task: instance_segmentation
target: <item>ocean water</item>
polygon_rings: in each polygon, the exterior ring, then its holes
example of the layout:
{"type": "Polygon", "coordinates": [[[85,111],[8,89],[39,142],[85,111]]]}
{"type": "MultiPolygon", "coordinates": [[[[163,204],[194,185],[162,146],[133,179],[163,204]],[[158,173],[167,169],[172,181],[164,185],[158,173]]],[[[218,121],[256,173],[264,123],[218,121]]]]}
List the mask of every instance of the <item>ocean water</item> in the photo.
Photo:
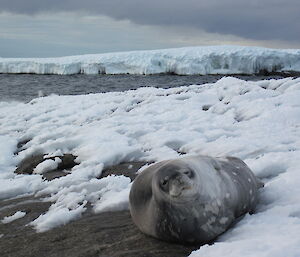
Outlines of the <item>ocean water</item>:
{"type": "MultiPolygon", "coordinates": [[[[194,75],[184,76],[163,74],[159,75],[74,75],[45,75],[23,74],[0,74],[0,101],[18,101],[27,102],[39,96],[44,96],[52,94],[63,95],[75,95],[84,94],[105,92],[124,91],[141,87],[152,87],[167,88],[197,84],[213,83],[223,77],[223,75],[204,75],[206,76],[194,75]]],[[[263,79],[282,78],[281,76],[258,76],[240,75],[236,77],[246,80],[251,80],[255,81],[263,79]]]]}

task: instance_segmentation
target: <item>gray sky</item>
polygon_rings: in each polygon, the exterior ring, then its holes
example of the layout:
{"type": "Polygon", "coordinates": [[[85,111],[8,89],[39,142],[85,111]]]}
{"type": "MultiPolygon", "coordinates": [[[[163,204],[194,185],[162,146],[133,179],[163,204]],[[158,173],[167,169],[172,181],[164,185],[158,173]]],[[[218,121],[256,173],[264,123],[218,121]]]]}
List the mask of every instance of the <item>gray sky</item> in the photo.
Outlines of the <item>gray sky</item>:
{"type": "Polygon", "coordinates": [[[201,45],[237,44],[242,45],[254,45],[281,48],[300,48],[300,0],[183,0],[68,0],[0,0],[0,57],[36,57],[57,56],[92,53],[162,48],[201,45]]]}

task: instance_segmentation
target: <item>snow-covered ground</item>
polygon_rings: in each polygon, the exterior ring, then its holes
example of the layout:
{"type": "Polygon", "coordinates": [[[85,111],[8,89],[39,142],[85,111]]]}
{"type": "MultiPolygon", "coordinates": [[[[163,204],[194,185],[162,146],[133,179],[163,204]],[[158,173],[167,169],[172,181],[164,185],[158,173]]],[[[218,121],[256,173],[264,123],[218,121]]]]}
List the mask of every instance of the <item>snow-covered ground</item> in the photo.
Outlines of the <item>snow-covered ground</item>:
{"type": "Polygon", "coordinates": [[[207,245],[192,253],[191,256],[252,256],[293,257],[300,256],[300,78],[248,82],[234,78],[226,77],[213,84],[197,85],[169,89],[143,88],[131,91],[77,96],[58,96],[54,95],[35,99],[28,103],[0,103],[0,199],[15,197],[23,194],[52,195],[46,199],[54,202],[49,210],[30,224],[41,232],[76,219],[85,211],[87,202],[92,203],[95,213],[110,210],[122,210],[128,208],[128,196],[131,184],[129,178],[122,176],[112,176],[96,180],[103,168],[121,162],[137,160],[160,160],[179,157],[179,152],[217,156],[232,155],[243,159],[257,175],[266,183],[260,194],[260,203],[255,214],[246,216],[212,245],[207,245]],[[56,161],[42,164],[33,175],[17,175],[13,173],[16,165],[24,158],[36,153],[42,153],[54,156],[71,153],[77,157],[78,163],[67,176],[48,181],[43,180],[41,173],[46,171],[48,166],[54,165],[56,161]],[[31,139],[18,155],[14,155],[18,142],[27,139],[31,139]]]}
{"type": "Polygon", "coordinates": [[[191,47],[172,49],[127,52],[74,56],[55,58],[0,58],[0,73],[25,73],[48,74],[76,74],[80,73],[91,74],[156,74],[160,73],[191,74],[253,74],[261,71],[276,72],[284,72],[289,71],[300,72],[300,50],[293,50],[289,49],[283,50],[254,47],[230,46],[209,46],[205,47],[191,47]]]}

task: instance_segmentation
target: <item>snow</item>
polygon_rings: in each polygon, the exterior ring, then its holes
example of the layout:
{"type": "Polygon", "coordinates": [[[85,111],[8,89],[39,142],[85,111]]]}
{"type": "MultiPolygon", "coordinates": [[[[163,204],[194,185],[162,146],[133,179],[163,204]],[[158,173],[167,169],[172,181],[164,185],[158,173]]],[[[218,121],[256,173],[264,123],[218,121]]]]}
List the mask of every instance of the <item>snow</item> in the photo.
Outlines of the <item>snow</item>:
{"type": "MultiPolygon", "coordinates": [[[[0,134],[0,143],[1,141],[0,148],[0,177],[2,173],[2,172],[6,170],[13,170],[16,163],[12,155],[10,154],[15,150],[15,146],[17,143],[17,139],[16,139],[2,135],[1,131],[0,134]]],[[[1,106],[1,101],[0,103],[0,108],[1,106]]]]}
{"type": "Polygon", "coordinates": [[[62,162],[60,158],[56,157],[54,160],[50,159],[48,159],[37,165],[33,171],[33,173],[41,174],[46,172],[49,171],[57,169],[58,165],[58,164],[62,162]]]}
{"type": "Polygon", "coordinates": [[[89,74],[155,74],[161,73],[190,74],[253,74],[261,71],[276,72],[289,71],[300,72],[300,50],[285,49],[285,50],[240,46],[228,46],[215,46],[191,47],[156,50],[125,52],[98,54],[52,58],[0,58],[0,73],[25,73],[48,74],[76,74],[80,73],[89,74]]]}
{"type": "Polygon", "coordinates": [[[216,243],[204,246],[189,255],[193,257],[200,256],[300,256],[300,83],[300,79],[287,78],[278,80],[268,80],[255,82],[245,81],[230,77],[225,77],[215,83],[167,89],[149,88],[120,92],[72,96],[58,96],[54,95],[35,99],[28,103],[0,103],[0,198],[4,199],[32,193],[53,203],[49,210],[31,223],[39,233],[81,217],[86,209],[86,205],[90,204],[95,212],[112,211],[128,209],[128,196],[131,185],[130,179],[123,176],[114,176],[98,179],[105,167],[128,161],[156,161],[179,157],[183,153],[190,155],[198,154],[216,156],[232,155],[243,159],[258,177],[264,181],[265,186],[260,192],[260,201],[255,214],[246,216],[231,229],[217,239],[216,243]],[[56,156],[68,153],[75,155],[77,164],[66,176],[49,181],[43,180],[41,174],[19,175],[13,173],[16,165],[23,159],[33,154],[42,154],[49,156],[56,156]],[[16,156],[17,143],[26,139],[31,139],[16,156]]]}
{"type": "Polygon", "coordinates": [[[2,219],[2,223],[6,224],[14,221],[18,219],[23,218],[26,214],[26,212],[18,211],[16,213],[11,216],[7,216],[2,219]]]}
{"type": "Polygon", "coordinates": [[[30,223],[36,228],[37,232],[44,232],[52,228],[60,225],[64,225],[69,222],[80,217],[82,212],[85,210],[84,205],[86,204],[84,204],[80,206],[71,210],[65,207],[59,208],[50,208],[48,212],[46,214],[40,215],[37,219],[30,223]]]}

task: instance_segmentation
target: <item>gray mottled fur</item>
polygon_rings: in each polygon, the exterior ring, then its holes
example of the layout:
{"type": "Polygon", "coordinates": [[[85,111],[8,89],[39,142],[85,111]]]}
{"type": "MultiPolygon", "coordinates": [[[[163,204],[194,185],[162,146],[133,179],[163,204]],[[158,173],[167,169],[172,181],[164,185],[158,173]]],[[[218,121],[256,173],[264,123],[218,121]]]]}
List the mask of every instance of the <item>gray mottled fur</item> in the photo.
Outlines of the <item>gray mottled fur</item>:
{"type": "Polygon", "coordinates": [[[248,212],[252,212],[257,204],[258,189],[263,186],[244,162],[237,158],[233,157],[216,158],[204,156],[194,156],[192,157],[184,157],[179,159],[159,162],[147,168],[135,179],[130,192],[130,211],[134,222],[139,228],[144,233],[163,240],[184,243],[199,243],[203,244],[209,242],[225,231],[233,224],[235,220],[248,212]]]}

